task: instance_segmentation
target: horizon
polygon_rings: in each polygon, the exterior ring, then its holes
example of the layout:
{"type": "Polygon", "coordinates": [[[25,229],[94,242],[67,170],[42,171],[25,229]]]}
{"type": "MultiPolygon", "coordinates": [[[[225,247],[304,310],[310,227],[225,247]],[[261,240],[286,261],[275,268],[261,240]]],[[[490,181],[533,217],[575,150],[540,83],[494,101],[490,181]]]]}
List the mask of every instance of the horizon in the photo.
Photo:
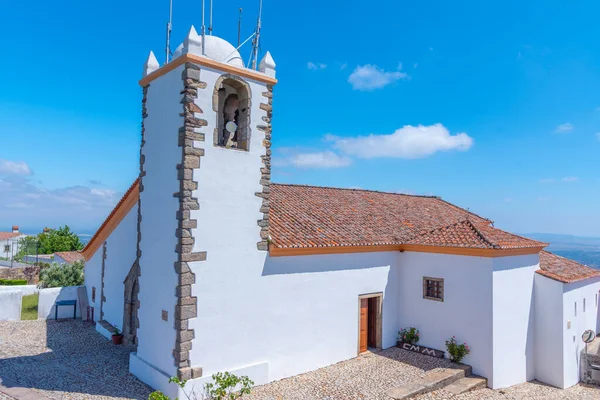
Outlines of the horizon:
{"type": "MultiPolygon", "coordinates": [[[[348,7],[346,2],[309,0],[302,9],[270,0],[264,1],[261,56],[270,51],[276,63],[279,83],[275,86],[273,112],[273,181],[436,196],[494,221],[496,226],[510,232],[530,232],[600,238],[600,213],[595,212],[600,201],[600,161],[597,156],[600,145],[600,44],[592,38],[600,36],[600,28],[594,21],[600,5],[590,1],[572,7],[556,0],[539,5],[517,2],[448,4],[441,2],[410,4],[386,1],[385,8],[348,7]],[[300,29],[309,18],[314,29],[300,29]]],[[[22,3],[10,3],[0,26],[0,33],[22,39],[8,43],[6,50],[13,60],[29,59],[31,49],[21,43],[39,43],[38,56],[45,61],[44,72],[53,79],[30,79],[40,74],[38,63],[5,62],[0,68],[3,90],[0,94],[0,131],[3,140],[0,162],[0,231],[17,224],[32,232],[47,226],[69,225],[76,232],[95,232],[138,174],[141,109],[141,71],[150,49],[164,62],[164,26],[167,16],[163,1],[75,5],[66,10],[44,3],[33,9],[22,3]],[[54,44],[61,43],[60,54],[54,44]]],[[[214,12],[214,34],[235,44],[238,6],[244,7],[243,40],[255,27],[256,2],[240,0],[236,8],[216,2],[214,12]]],[[[200,26],[199,3],[181,0],[174,4],[172,51],[183,39],[192,25],[200,26]]],[[[249,48],[242,47],[241,56],[247,61],[249,48]]]]}

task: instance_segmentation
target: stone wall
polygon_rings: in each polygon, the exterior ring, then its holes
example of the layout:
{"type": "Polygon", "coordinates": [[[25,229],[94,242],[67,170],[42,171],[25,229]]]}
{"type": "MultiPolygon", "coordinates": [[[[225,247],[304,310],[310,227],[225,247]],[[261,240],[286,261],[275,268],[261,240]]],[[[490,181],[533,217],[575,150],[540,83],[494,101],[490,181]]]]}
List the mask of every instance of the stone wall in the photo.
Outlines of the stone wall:
{"type": "Polygon", "coordinates": [[[0,279],[27,279],[29,284],[39,284],[39,267],[33,267],[36,268],[32,277],[31,282],[28,276],[24,273],[24,268],[8,268],[0,267],[0,279]]]}

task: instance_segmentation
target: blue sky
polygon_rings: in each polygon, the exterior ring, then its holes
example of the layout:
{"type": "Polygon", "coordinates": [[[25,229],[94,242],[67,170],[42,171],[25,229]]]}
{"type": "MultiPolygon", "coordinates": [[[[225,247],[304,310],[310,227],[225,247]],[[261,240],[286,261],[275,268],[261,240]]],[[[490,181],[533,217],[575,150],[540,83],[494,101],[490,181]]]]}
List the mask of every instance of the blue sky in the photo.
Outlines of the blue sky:
{"type": "MultiPolygon", "coordinates": [[[[290,2],[264,0],[262,51],[270,50],[277,64],[273,125],[274,181],[438,195],[496,221],[496,226],[517,232],[545,232],[600,236],[600,133],[600,27],[597,21],[600,6],[597,2],[529,1],[459,2],[431,1],[318,1],[290,2]]],[[[137,83],[149,50],[154,50],[162,63],[168,1],[109,1],[7,2],[0,17],[0,37],[5,38],[0,75],[0,231],[18,223],[26,230],[68,224],[80,231],[93,232],[137,175],[141,116],[141,90],[137,83]]],[[[214,33],[234,43],[237,38],[237,8],[244,8],[243,36],[247,37],[255,25],[257,0],[214,1],[214,33]]],[[[200,0],[174,0],[173,48],[182,41],[191,24],[200,27],[200,0]]],[[[247,58],[249,47],[241,51],[247,58]]]]}

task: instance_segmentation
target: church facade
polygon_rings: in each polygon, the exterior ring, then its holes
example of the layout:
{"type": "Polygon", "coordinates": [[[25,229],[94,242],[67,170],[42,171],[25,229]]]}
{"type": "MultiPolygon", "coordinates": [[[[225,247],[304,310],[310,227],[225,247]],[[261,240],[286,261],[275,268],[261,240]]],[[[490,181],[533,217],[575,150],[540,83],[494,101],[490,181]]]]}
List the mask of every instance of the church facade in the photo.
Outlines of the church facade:
{"type": "Polygon", "coordinates": [[[151,386],[174,397],[182,395],[167,381],[172,375],[189,380],[188,386],[200,389],[214,372],[225,371],[248,376],[258,385],[353,358],[368,349],[395,346],[399,328],[415,326],[421,331],[421,345],[443,350],[445,340],[453,336],[470,345],[471,353],[464,360],[495,389],[535,379],[563,388],[578,382],[578,365],[571,365],[582,345],[579,338],[584,329],[597,329],[599,279],[597,271],[544,252],[545,244],[499,230],[489,220],[434,197],[271,183],[271,145],[275,64],[268,51],[256,70],[245,68],[240,55],[230,43],[213,36],[200,37],[192,28],[171,62],[161,67],[151,53],[144,67],[140,175],[85,248],[87,296],[99,331],[108,337],[112,326],[118,328],[137,348],[130,358],[130,371],[151,386]],[[587,309],[571,316],[572,302],[586,303],[587,309]]]}

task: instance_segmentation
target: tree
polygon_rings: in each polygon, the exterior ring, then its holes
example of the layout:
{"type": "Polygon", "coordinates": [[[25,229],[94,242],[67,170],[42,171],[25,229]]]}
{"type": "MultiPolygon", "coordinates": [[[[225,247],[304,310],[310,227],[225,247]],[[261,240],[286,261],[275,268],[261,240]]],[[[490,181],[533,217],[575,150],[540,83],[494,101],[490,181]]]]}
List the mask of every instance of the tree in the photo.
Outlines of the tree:
{"type": "Polygon", "coordinates": [[[83,285],[84,281],[84,263],[81,261],[77,261],[72,264],[60,264],[54,263],[48,268],[43,269],[40,273],[40,286],[44,288],[75,286],[83,285]]]}
{"type": "Polygon", "coordinates": [[[82,250],[84,246],[78,235],[71,231],[69,227],[66,224],[64,227],[60,227],[57,229],[51,229],[37,235],[37,239],[39,242],[39,254],[52,254],[56,252],[67,251],[75,251],[82,250]]]}

